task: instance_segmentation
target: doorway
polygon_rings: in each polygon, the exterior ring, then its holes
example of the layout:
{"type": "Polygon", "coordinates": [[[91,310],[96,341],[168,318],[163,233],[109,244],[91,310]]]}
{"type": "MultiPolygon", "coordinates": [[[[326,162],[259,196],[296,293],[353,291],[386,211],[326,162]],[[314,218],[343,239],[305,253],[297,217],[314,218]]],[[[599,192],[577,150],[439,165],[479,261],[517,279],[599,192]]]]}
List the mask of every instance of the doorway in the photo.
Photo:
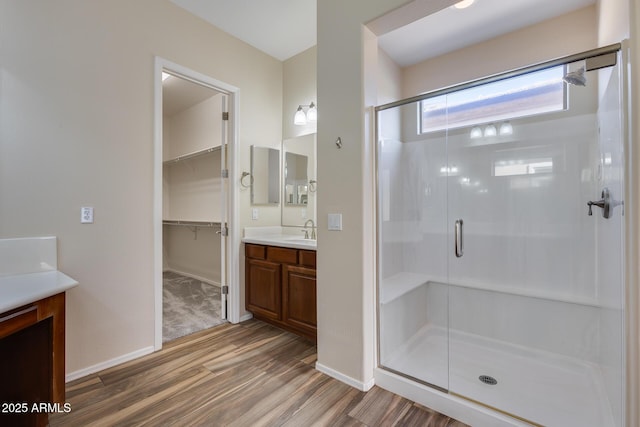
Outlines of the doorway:
{"type": "Polygon", "coordinates": [[[237,276],[230,266],[237,262],[231,249],[233,238],[228,232],[235,220],[233,175],[235,154],[235,112],[237,89],[204,75],[156,57],[154,169],[154,237],[155,349],[159,350],[164,342],[233,320],[228,314],[238,312],[232,304],[237,304],[237,276]]]}

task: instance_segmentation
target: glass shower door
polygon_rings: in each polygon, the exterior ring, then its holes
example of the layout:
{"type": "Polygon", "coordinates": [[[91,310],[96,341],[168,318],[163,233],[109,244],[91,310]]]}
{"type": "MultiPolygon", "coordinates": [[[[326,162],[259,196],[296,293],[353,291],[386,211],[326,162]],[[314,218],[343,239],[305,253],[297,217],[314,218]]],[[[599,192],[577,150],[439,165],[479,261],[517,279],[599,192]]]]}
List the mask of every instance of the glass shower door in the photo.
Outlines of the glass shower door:
{"type": "MultiPolygon", "coordinates": [[[[566,95],[563,109],[516,118],[505,116],[492,122],[449,129],[447,137],[448,167],[447,190],[449,392],[541,425],[621,426],[622,408],[622,259],[622,182],[623,158],[620,126],[619,65],[586,73],[586,82],[565,83],[560,79],[568,72],[579,74],[586,61],[559,66],[560,78],[555,83],[527,74],[530,87],[554,86],[566,95]],[[602,217],[606,207],[608,218],[602,217]]],[[[462,91],[447,95],[448,112],[457,111],[468,95],[462,91]]],[[[518,99],[517,89],[510,88],[507,97],[530,103],[530,99],[518,99]]]]}
{"type": "Polygon", "coordinates": [[[380,107],[377,112],[378,242],[378,299],[379,363],[382,368],[533,423],[548,426],[624,426],[624,202],[624,151],[622,117],[620,52],[612,50],[599,56],[577,55],[585,60],[539,67],[484,84],[474,84],[380,107]]]}
{"type": "Polygon", "coordinates": [[[446,239],[447,172],[446,131],[427,134],[415,134],[417,103],[412,103],[378,112],[378,143],[377,150],[378,184],[378,234],[379,266],[378,281],[379,363],[386,369],[444,390],[448,389],[448,302],[446,239]]]}

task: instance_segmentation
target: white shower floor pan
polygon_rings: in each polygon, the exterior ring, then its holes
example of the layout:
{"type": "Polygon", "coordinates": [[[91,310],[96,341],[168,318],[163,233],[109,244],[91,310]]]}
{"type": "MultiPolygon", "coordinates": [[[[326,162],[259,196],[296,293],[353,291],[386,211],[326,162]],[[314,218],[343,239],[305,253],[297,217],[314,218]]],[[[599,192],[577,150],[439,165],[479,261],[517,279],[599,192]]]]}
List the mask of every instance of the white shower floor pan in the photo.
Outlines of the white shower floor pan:
{"type": "Polygon", "coordinates": [[[445,329],[426,325],[411,340],[381,362],[384,367],[445,389],[452,393],[531,422],[546,426],[612,427],[614,424],[598,367],[578,360],[517,346],[475,335],[454,331],[450,332],[450,343],[445,329]],[[497,384],[489,385],[478,380],[482,374],[496,379],[497,384]]]}

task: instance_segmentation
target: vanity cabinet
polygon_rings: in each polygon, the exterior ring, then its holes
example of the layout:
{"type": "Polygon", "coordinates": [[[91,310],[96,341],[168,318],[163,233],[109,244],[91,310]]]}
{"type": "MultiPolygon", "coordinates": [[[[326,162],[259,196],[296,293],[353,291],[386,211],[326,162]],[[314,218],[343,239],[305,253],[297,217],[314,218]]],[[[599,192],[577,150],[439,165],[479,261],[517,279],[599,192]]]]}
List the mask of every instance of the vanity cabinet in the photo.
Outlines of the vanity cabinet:
{"type": "Polygon", "coordinates": [[[246,294],[246,309],[251,312],[256,318],[270,323],[315,341],[317,333],[316,284],[316,251],[250,244],[245,244],[246,268],[245,272],[246,294]]]}
{"type": "Polygon", "coordinates": [[[6,405],[13,404],[13,408],[5,407],[0,415],[0,425],[29,426],[45,426],[49,423],[47,411],[32,411],[33,404],[56,403],[63,406],[65,399],[65,293],[61,293],[0,314],[0,402],[6,405]]]}

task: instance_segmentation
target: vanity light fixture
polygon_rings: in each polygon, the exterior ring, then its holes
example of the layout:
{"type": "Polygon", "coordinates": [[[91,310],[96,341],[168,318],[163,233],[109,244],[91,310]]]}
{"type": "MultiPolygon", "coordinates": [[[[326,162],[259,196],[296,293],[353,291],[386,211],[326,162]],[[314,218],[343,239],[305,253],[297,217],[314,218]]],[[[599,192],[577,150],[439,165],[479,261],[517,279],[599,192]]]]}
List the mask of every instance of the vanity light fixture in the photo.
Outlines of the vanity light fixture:
{"type": "Polygon", "coordinates": [[[472,5],[475,1],[476,0],[463,0],[456,3],[451,7],[453,7],[457,9],[464,9],[472,5]]]}
{"type": "Polygon", "coordinates": [[[499,131],[499,135],[504,136],[513,134],[513,128],[510,122],[506,121],[500,125],[499,131]]]}
{"type": "Polygon", "coordinates": [[[471,129],[470,138],[473,139],[481,138],[483,134],[482,130],[479,126],[475,126],[471,129]]]}
{"type": "Polygon", "coordinates": [[[484,130],[484,136],[487,137],[492,137],[497,135],[497,130],[495,126],[496,125],[490,124],[486,126],[484,130]]]}
{"type": "Polygon", "coordinates": [[[512,124],[508,121],[504,121],[498,128],[492,123],[488,124],[484,126],[484,130],[480,125],[473,126],[470,132],[470,139],[478,139],[484,137],[495,137],[499,135],[500,137],[513,135],[514,130],[512,124]]]}
{"type": "Polygon", "coordinates": [[[294,125],[305,125],[308,123],[312,123],[317,121],[317,108],[313,102],[308,105],[299,105],[294,117],[294,125]]]}

